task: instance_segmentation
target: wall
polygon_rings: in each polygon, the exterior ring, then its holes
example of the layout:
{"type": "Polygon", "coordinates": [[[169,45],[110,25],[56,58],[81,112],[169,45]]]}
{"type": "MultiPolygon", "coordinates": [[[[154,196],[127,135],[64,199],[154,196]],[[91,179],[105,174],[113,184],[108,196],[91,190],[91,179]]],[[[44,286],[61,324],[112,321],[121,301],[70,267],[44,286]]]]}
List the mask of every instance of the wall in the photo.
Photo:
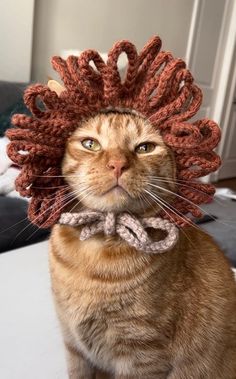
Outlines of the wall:
{"type": "Polygon", "coordinates": [[[35,20],[32,69],[32,76],[33,80],[45,82],[48,76],[55,76],[50,67],[50,57],[53,55],[59,55],[63,49],[77,49],[81,50],[89,48],[94,48],[102,51],[106,51],[112,46],[113,42],[119,39],[131,39],[140,49],[151,36],[156,34],[160,35],[163,41],[164,48],[173,52],[176,56],[185,57],[193,5],[193,0],[88,0],[36,0],[35,9],[35,20]]]}
{"type": "Polygon", "coordinates": [[[0,80],[25,82],[30,80],[31,70],[31,52],[32,44],[33,22],[33,18],[34,0],[0,0],[0,55],[1,53],[0,62],[0,80]]]}

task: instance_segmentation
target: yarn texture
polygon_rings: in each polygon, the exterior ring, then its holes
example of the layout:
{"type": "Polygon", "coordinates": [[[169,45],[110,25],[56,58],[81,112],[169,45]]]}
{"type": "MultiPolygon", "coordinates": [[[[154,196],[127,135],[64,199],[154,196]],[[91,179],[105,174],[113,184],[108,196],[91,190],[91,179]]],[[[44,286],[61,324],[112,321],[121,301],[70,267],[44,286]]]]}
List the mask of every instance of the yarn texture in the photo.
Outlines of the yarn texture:
{"type": "Polygon", "coordinates": [[[31,221],[41,227],[50,227],[58,221],[63,210],[66,192],[64,180],[61,176],[61,164],[65,149],[66,141],[82,121],[110,108],[129,109],[136,112],[148,120],[160,133],[167,146],[173,151],[177,168],[177,194],[184,197],[186,201],[177,196],[173,203],[177,212],[162,216],[174,220],[176,225],[183,226],[189,224],[179,214],[191,214],[198,218],[201,214],[197,204],[209,202],[214,193],[214,185],[199,183],[197,179],[218,169],[220,165],[220,157],[213,151],[220,139],[220,129],[214,121],[207,119],[189,121],[199,109],[202,101],[202,94],[182,59],[175,59],[170,52],[161,51],[161,41],[159,37],[153,37],[139,53],[131,42],[124,40],[117,42],[109,52],[107,62],[103,61],[98,52],[94,50],[85,50],[79,57],[71,56],[64,60],[59,57],[52,57],[52,66],[59,74],[66,88],[59,96],[46,85],[36,84],[26,89],[24,96],[25,103],[32,115],[18,114],[13,116],[12,123],[16,126],[6,132],[11,141],[8,147],[8,153],[13,162],[22,167],[16,182],[16,188],[22,196],[31,197],[28,214],[31,221]],[[128,62],[126,76],[122,82],[118,69],[117,62],[121,53],[126,53],[128,62]],[[91,66],[92,61],[96,68],[91,66]]]}
{"type": "Polygon", "coordinates": [[[82,229],[80,235],[80,240],[85,240],[102,231],[106,236],[117,234],[130,245],[143,252],[148,253],[162,253],[171,249],[177,243],[179,232],[176,226],[167,220],[155,217],[143,218],[138,219],[125,212],[116,215],[111,212],[84,211],[77,213],[63,213],[60,218],[59,223],[72,226],[86,225],[82,229]],[[164,239],[154,243],[149,237],[145,229],[149,227],[165,231],[167,235],[164,239]]]}

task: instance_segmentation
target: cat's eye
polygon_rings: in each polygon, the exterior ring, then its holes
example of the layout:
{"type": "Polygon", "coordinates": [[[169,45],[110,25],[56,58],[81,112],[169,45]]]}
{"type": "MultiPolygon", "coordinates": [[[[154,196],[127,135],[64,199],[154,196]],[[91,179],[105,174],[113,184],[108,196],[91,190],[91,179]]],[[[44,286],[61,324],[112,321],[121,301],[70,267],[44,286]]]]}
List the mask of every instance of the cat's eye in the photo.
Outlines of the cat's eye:
{"type": "Polygon", "coordinates": [[[93,151],[97,151],[101,150],[101,146],[98,141],[94,140],[95,139],[87,138],[89,139],[85,139],[81,141],[82,146],[87,149],[93,151]]]}
{"type": "Polygon", "coordinates": [[[146,154],[151,152],[155,149],[156,145],[153,143],[145,142],[147,143],[143,143],[139,145],[135,148],[135,152],[139,154],[146,154]]]}

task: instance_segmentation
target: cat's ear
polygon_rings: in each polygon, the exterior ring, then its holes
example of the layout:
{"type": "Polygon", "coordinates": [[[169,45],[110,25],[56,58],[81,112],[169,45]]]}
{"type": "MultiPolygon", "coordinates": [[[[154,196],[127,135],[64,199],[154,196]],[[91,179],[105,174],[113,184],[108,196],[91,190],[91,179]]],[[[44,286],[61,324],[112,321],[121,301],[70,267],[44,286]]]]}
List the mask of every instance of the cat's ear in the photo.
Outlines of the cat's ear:
{"type": "Polygon", "coordinates": [[[57,92],[56,93],[59,97],[60,95],[65,89],[66,88],[61,85],[61,84],[54,80],[49,80],[47,84],[47,85],[51,91],[57,92]]]}

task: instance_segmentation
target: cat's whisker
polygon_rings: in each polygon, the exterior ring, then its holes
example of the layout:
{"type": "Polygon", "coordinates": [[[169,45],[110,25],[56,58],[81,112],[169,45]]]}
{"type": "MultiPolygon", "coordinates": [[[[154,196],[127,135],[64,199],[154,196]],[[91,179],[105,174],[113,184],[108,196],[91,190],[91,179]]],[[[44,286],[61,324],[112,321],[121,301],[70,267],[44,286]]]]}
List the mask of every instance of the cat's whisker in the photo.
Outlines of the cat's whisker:
{"type": "Polygon", "coordinates": [[[145,212],[145,208],[144,203],[145,205],[145,197],[143,193],[140,193],[139,196],[139,200],[143,209],[143,212],[145,212]]]}
{"type": "Polygon", "coordinates": [[[35,186],[30,187],[33,189],[53,189],[64,188],[62,187],[67,188],[69,188],[69,185],[67,184],[63,184],[65,185],[53,186],[47,187],[46,185],[45,187],[39,186],[41,187],[35,186]]]}
{"type": "MultiPolygon", "coordinates": [[[[151,183],[147,183],[150,185],[164,191],[172,194],[193,205],[200,209],[200,210],[203,214],[208,215],[215,221],[223,225],[228,227],[228,226],[232,228],[232,229],[236,229],[232,227],[232,225],[226,223],[218,220],[217,218],[212,215],[211,215],[201,207],[198,205],[194,203],[188,199],[185,198],[180,195],[173,192],[164,188],[165,187],[158,186],[151,183]]],[[[228,220],[224,220],[222,221],[226,221],[228,220]]]]}
{"type": "MultiPolygon", "coordinates": [[[[147,198],[143,192],[142,196],[143,195],[144,202],[150,207],[155,211],[153,212],[156,212],[156,208],[154,206],[151,202],[150,200],[149,202],[148,196],[147,198]]],[[[167,213],[166,210],[163,209],[164,212],[167,213]]]]}
{"type": "MultiPolygon", "coordinates": [[[[87,190],[87,193],[83,198],[78,200],[78,196],[82,196],[80,195],[85,192],[85,190],[83,191],[78,190],[74,190],[72,194],[73,194],[73,198],[67,202],[68,203],[62,205],[62,206],[59,210],[59,211],[64,209],[67,206],[73,201],[77,201],[76,202],[75,206],[72,209],[76,208],[75,207],[76,206],[84,200],[87,196],[91,195],[91,190],[89,193],[87,190]]],[[[52,214],[50,217],[51,217],[54,215],[52,214]]],[[[73,210],[70,210],[70,211],[71,212],[73,210]]]]}
{"type": "MultiPolygon", "coordinates": [[[[62,206],[59,210],[63,209],[66,206],[70,204],[70,202],[71,202],[75,200],[75,198],[74,196],[78,194],[78,191],[71,191],[71,192],[65,195],[63,199],[63,201],[67,201],[65,204],[64,202],[62,206]],[[69,200],[69,201],[66,200],[70,199],[69,200]]],[[[36,223],[37,220],[46,213],[48,212],[48,210],[52,209],[54,205],[52,205],[38,216],[37,216],[34,218],[33,223],[36,223]]],[[[17,234],[13,242],[15,242],[15,241],[21,234],[22,233],[26,230],[32,226],[32,224],[29,224],[22,230],[17,234]]],[[[26,218],[23,220],[27,220],[27,216],[26,218]]],[[[51,218],[53,215],[52,213],[51,218]]],[[[41,199],[42,200],[46,198],[41,199]]]]}
{"type": "Polygon", "coordinates": [[[70,212],[73,212],[74,209],[86,199],[84,198],[86,198],[92,194],[88,193],[85,195],[76,202],[76,203],[72,208],[71,210],[70,208],[70,212]]]}
{"type": "Polygon", "coordinates": [[[175,178],[175,180],[173,177],[169,178],[168,176],[163,176],[153,175],[149,175],[150,177],[155,178],[161,179],[174,180],[172,181],[179,183],[177,182],[182,183],[193,183],[191,184],[202,183],[195,180],[187,179],[189,180],[179,179],[175,178]]]}
{"type": "MultiPolygon", "coordinates": [[[[48,210],[52,209],[54,205],[53,205],[49,207],[48,208],[33,219],[33,224],[36,223],[37,220],[42,216],[48,212],[48,210]]],[[[67,203],[63,205],[63,207],[67,205],[73,200],[74,200],[73,194],[69,193],[71,194],[68,194],[64,197],[64,201],[68,199],[68,198],[70,199],[67,203]],[[71,200],[70,198],[71,196],[71,200]]],[[[13,241],[13,244],[17,238],[28,228],[32,227],[32,224],[29,224],[18,233],[13,241]]]]}
{"type": "MultiPolygon", "coordinates": [[[[159,203],[157,203],[160,208],[167,214],[172,222],[175,223],[175,221],[173,217],[164,207],[165,206],[163,206],[159,203]]],[[[190,244],[192,244],[192,242],[188,235],[187,234],[183,229],[182,231],[183,233],[188,240],[189,240],[190,244]]],[[[155,209],[153,205],[148,199],[149,198],[146,198],[148,202],[154,210],[155,212],[155,209]]]]}
{"type": "MultiPolygon", "coordinates": [[[[179,195],[179,194],[165,188],[149,182],[147,182],[147,184],[156,188],[160,190],[168,193],[185,201],[194,206],[195,206],[200,209],[200,211],[206,214],[208,213],[202,208],[198,205],[194,203],[190,200],[186,198],[181,195],[179,195]]],[[[214,220],[216,219],[213,216],[214,220]]]]}
{"type": "MultiPolygon", "coordinates": [[[[22,234],[28,229],[34,225],[30,224],[28,225],[24,228],[17,234],[12,242],[12,244],[14,244],[18,237],[22,234]]],[[[52,206],[50,207],[45,211],[41,213],[41,214],[37,216],[33,219],[33,223],[37,223],[35,222],[43,215],[54,206],[52,206]]],[[[68,203],[73,200],[74,199],[70,199],[70,201],[68,203]]]]}
{"type": "MultiPolygon", "coordinates": [[[[172,211],[173,212],[184,220],[189,221],[189,219],[182,214],[182,213],[178,211],[178,213],[176,213],[177,210],[170,204],[166,202],[162,197],[161,200],[159,196],[158,195],[159,201],[162,201],[170,206],[172,211]]],[[[236,229],[233,227],[229,224],[227,224],[218,220],[219,219],[215,219],[216,222],[225,226],[230,227],[233,229],[236,229]]],[[[194,223],[189,224],[194,227],[194,228],[198,230],[203,230],[194,223]]],[[[212,217],[209,213],[205,212],[208,215],[212,217]]]]}
{"type": "MultiPolygon", "coordinates": [[[[38,230],[34,231],[31,235],[27,237],[26,241],[30,240],[37,231],[38,230]]],[[[71,199],[71,200],[67,202],[67,206],[68,205],[71,203],[69,202],[73,202],[71,201],[75,199],[71,199]]],[[[63,207],[59,208],[59,210],[63,209],[64,205],[63,207]]],[[[51,217],[54,215],[52,214],[50,217],[51,217]]]]}
{"type": "MultiPolygon", "coordinates": [[[[86,196],[89,196],[89,194],[88,194],[80,200],[78,202],[77,200],[75,206],[74,205],[70,211],[71,212],[72,212],[74,208],[79,205],[79,203],[83,201],[86,196]]],[[[37,231],[37,230],[33,232],[26,240],[30,240],[37,231]]],[[[67,204],[62,206],[59,210],[62,210],[64,207],[69,205],[70,204],[70,200],[67,204]]],[[[72,198],[74,199],[70,199],[74,201],[76,199],[72,198]]],[[[73,191],[76,192],[77,194],[77,191],[73,191]]],[[[53,215],[52,213],[51,218],[53,215]]],[[[74,193],[73,195],[75,195],[74,193]]]]}
{"type": "MultiPolygon", "coordinates": [[[[173,217],[165,208],[166,208],[171,212],[175,214],[182,219],[183,219],[184,223],[185,221],[189,222],[189,226],[195,226],[185,217],[180,216],[177,212],[169,207],[169,205],[165,204],[165,202],[161,200],[157,195],[157,197],[151,192],[147,190],[145,190],[154,200],[159,207],[169,216],[173,223],[175,223],[175,221],[173,217]]],[[[185,232],[182,227],[182,229],[181,229],[186,238],[187,238],[192,246],[194,246],[192,243],[191,239],[188,236],[186,232],[185,232]]],[[[198,228],[196,229],[200,230],[200,228],[198,228]]]]}
{"type": "MultiPolygon", "coordinates": [[[[0,231],[0,234],[2,234],[8,231],[22,223],[29,219],[27,215],[26,217],[25,217],[7,228],[4,228],[6,229],[0,231]]],[[[64,200],[66,200],[72,196],[78,194],[78,191],[71,191],[65,195],[64,200]]],[[[49,198],[47,197],[42,197],[44,198],[39,198],[39,200],[43,200],[49,198]]],[[[38,215],[34,220],[35,223],[39,217],[38,215]]],[[[42,215],[46,213],[48,210],[47,208],[42,214],[42,215]]],[[[32,224],[30,224],[26,226],[31,228],[32,224]]],[[[52,198],[53,200],[53,196],[56,194],[52,194],[52,198]]],[[[50,206],[49,209],[50,209],[54,206],[50,206]]],[[[19,232],[23,232],[23,230],[19,232]]]]}
{"type": "Polygon", "coordinates": [[[197,229],[201,229],[199,228],[191,222],[188,218],[183,215],[182,216],[178,213],[181,213],[175,209],[172,205],[168,203],[162,198],[155,193],[152,192],[146,189],[144,191],[146,192],[152,197],[162,204],[168,209],[172,212],[174,213],[183,220],[183,221],[188,223],[189,225],[194,227],[194,225],[197,229]]]}
{"type": "MultiPolygon", "coordinates": [[[[144,197],[146,196],[143,194],[144,202],[145,200],[147,205],[149,205],[156,213],[156,209],[153,204],[149,201],[148,197],[144,197]]],[[[161,206],[162,205],[158,203],[158,206],[167,214],[171,217],[171,215],[165,210],[167,209],[165,209],[161,206]]],[[[156,201],[155,203],[157,204],[156,201]]],[[[173,221],[173,218],[172,219],[173,221]]]]}
{"type": "MultiPolygon", "coordinates": [[[[150,180],[154,180],[162,182],[165,182],[177,185],[179,184],[184,187],[189,188],[195,191],[196,192],[198,192],[208,196],[211,197],[207,192],[191,186],[191,184],[204,184],[199,181],[193,180],[183,180],[175,178],[170,178],[166,176],[163,176],[149,175],[150,180]]],[[[214,200],[217,200],[219,204],[220,203],[223,204],[223,202],[222,202],[217,199],[214,200]]]]}
{"type": "MultiPolygon", "coordinates": [[[[163,177],[157,177],[149,175],[149,177],[151,181],[164,182],[172,184],[178,184],[179,181],[177,180],[172,180],[168,178],[163,177]]],[[[181,186],[188,188],[196,192],[200,193],[204,195],[209,196],[209,199],[213,198],[212,197],[212,196],[207,194],[207,192],[200,190],[188,184],[181,183],[181,186]]],[[[222,201],[221,201],[215,197],[214,196],[214,201],[216,201],[219,205],[224,206],[225,206],[224,202],[222,201]]],[[[188,183],[188,181],[184,181],[182,182],[188,183]]],[[[191,182],[194,183],[198,183],[196,182],[191,182]]]]}
{"type": "MultiPolygon", "coordinates": [[[[28,216],[25,217],[12,225],[5,229],[1,231],[0,230],[0,234],[4,233],[10,230],[20,224],[26,221],[27,219],[28,221],[28,216]]],[[[45,198],[39,198],[39,200],[43,200],[47,198],[48,197],[43,197],[45,198]]],[[[32,226],[31,224],[28,226],[32,226]]]]}
{"type": "Polygon", "coordinates": [[[10,230],[20,224],[24,222],[28,219],[28,216],[26,216],[26,217],[20,220],[7,228],[1,231],[0,230],[0,234],[4,233],[10,230]]]}
{"type": "Polygon", "coordinates": [[[40,176],[43,178],[60,178],[64,179],[71,178],[79,178],[81,181],[81,176],[79,175],[64,175],[60,176],[40,176]]]}
{"type": "Polygon", "coordinates": [[[41,178],[64,178],[67,176],[63,175],[33,175],[34,177],[41,178]]]}

